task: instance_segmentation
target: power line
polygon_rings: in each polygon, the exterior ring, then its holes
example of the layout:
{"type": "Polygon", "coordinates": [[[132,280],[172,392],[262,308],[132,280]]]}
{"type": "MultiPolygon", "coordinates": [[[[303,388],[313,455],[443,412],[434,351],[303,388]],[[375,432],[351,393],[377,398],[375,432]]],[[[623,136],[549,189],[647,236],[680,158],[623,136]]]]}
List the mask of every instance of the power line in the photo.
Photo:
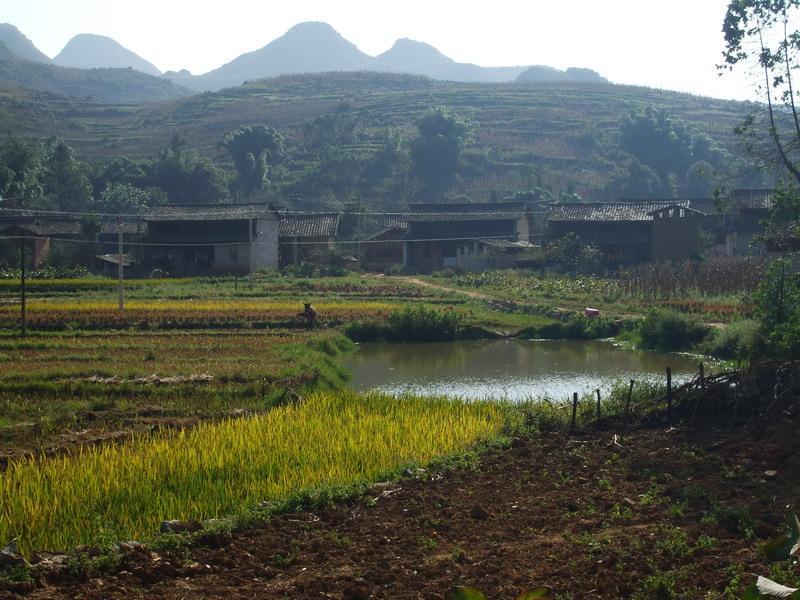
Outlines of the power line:
{"type": "MultiPolygon", "coordinates": [[[[369,244],[413,243],[436,242],[466,242],[499,240],[506,241],[516,236],[510,235],[487,236],[476,234],[471,236],[424,238],[389,240],[334,240],[326,242],[312,241],[290,241],[278,242],[278,246],[353,246],[369,244]]],[[[246,246],[250,244],[246,239],[242,241],[228,242],[182,243],[125,241],[125,246],[154,247],[198,247],[221,246],[246,246]]],[[[0,240],[26,240],[47,239],[51,241],[80,244],[113,245],[111,241],[106,242],[94,240],[85,240],[70,238],[64,238],[42,235],[38,236],[34,235],[23,236],[18,235],[14,236],[0,236],[0,240]]],[[[269,242],[261,242],[253,240],[252,245],[271,246],[269,242]]]]}
{"type": "MultiPolygon", "coordinates": [[[[98,217],[110,219],[120,217],[133,220],[177,220],[181,217],[230,217],[230,211],[222,209],[197,212],[172,212],[160,219],[157,214],[109,213],[23,209],[0,207],[0,213],[15,213],[23,217],[27,216],[32,217],[64,216],[77,217],[98,217]]],[[[275,214],[281,217],[286,216],[373,216],[392,216],[402,218],[426,216],[470,216],[477,217],[494,215],[504,212],[512,213],[519,212],[509,207],[503,207],[501,202],[496,210],[486,211],[450,211],[446,210],[438,211],[319,211],[275,210],[275,214]]],[[[245,208],[253,205],[242,205],[232,204],[224,206],[235,208],[245,208]]],[[[260,214],[266,214],[273,211],[267,210],[260,214]]],[[[249,218],[242,216],[242,220],[249,218]]]]}

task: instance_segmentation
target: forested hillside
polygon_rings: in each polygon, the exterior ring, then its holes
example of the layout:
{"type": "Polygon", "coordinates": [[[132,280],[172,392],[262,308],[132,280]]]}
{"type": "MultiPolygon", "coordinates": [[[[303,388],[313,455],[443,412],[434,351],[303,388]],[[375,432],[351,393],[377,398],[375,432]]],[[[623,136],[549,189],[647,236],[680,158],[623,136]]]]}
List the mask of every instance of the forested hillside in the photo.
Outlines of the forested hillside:
{"type": "Polygon", "coordinates": [[[93,162],[118,158],[153,159],[177,133],[184,145],[217,163],[229,173],[232,199],[243,195],[230,150],[222,143],[226,135],[244,126],[269,126],[280,136],[281,153],[253,157],[263,162],[264,183],[247,194],[290,202],[338,202],[360,198],[376,205],[395,206],[419,197],[486,199],[537,188],[555,196],[574,193],[586,200],[622,197],[666,197],[679,194],[707,195],[713,186],[712,174],[722,174],[729,185],[757,185],[761,182],[733,177],[746,170],[735,131],[752,105],[645,88],[588,83],[518,84],[472,84],[439,82],[420,77],[369,73],[335,73],[322,75],[286,76],[148,107],[81,102],[18,90],[0,92],[0,132],[31,137],[59,136],[75,149],[79,158],[93,162]],[[465,124],[455,143],[456,162],[449,181],[426,181],[414,143],[422,135],[421,120],[437,107],[445,107],[444,114],[465,124]]]}

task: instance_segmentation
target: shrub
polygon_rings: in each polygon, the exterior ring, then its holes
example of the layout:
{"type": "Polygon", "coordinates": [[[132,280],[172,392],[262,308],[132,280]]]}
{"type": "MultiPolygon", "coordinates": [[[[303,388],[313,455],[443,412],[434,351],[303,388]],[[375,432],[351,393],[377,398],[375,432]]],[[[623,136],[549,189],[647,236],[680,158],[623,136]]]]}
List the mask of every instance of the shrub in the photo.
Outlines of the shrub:
{"type": "Polygon", "coordinates": [[[388,316],[386,323],[381,323],[373,321],[359,321],[351,323],[345,328],[346,335],[356,342],[379,341],[412,342],[444,341],[458,339],[463,329],[463,316],[449,309],[441,311],[422,305],[417,306],[407,306],[401,309],[392,311],[388,316]]]}
{"type": "Polygon", "coordinates": [[[520,337],[544,339],[600,339],[614,336],[619,332],[621,327],[620,323],[606,317],[589,318],[585,315],[576,313],[564,321],[559,321],[524,329],[520,333],[520,337]]]}
{"type": "Polygon", "coordinates": [[[703,340],[708,332],[708,328],[693,317],[670,310],[656,309],[650,309],[645,317],[640,323],[638,329],[641,347],[649,350],[672,351],[687,349],[691,348],[703,340]]]}
{"type": "Polygon", "coordinates": [[[763,346],[763,340],[760,334],[760,327],[758,322],[753,320],[742,320],[730,324],[724,328],[714,329],[710,334],[703,348],[704,353],[720,358],[731,359],[746,359],[755,354],[763,346]]]}

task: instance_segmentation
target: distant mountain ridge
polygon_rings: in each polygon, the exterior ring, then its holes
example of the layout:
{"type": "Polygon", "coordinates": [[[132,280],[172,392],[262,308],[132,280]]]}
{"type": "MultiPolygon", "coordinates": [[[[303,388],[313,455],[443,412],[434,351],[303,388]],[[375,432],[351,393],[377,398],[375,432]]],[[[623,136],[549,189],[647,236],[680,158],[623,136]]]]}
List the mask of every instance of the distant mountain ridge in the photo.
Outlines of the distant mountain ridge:
{"type": "Polygon", "coordinates": [[[13,55],[22,59],[37,62],[48,64],[52,63],[52,60],[38,49],[32,42],[13,25],[6,23],[0,23],[0,40],[13,55]]]}
{"type": "MultiPolygon", "coordinates": [[[[458,63],[428,44],[404,38],[396,41],[392,48],[376,57],[365,54],[327,23],[307,22],[295,25],[285,34],[258,50],[245,54],[214,70],[201,75],[193,75],[187,71],[163,73],[163,76],[198,91],[210,91],[241,85],[245,82],[292,74],[351,71],[370,71],[422,75],[439,80],[464,82],[489,83],[514,82],[532,67],[527,66],[485,67],[467,63],[458,63]]],[[[521,82],[545,81],[608,82],[605,78],[588,69],[570,69],[563,71],[549,67],[533,67],[549,70],[532,75],[521,82]]]]}
{"type": "Polygon", "coordinates": [[[0,40],[0,87],[21,88],[108,103],[128,103],[145,104],[177,99],[190,95],[191,91],[161,77],[154,77],[129,68],[121,69],[76,69],[22,59],[9,49],[5,43],[0,40]]]}
{"type": "Polygon", "coordinates": [[[126,48],[111,38],[104,36],[92,34],[78,34],[72,38],[53,60],[54,64],[64,67],[87,69],[98,68],[130,68],[152,76],[160,76],[161,72],[157,67],[126,48]]]}
{"type": "Polygon", "coordinates": [[[0,25],[0,39],[17,58],[64,67],[83,69],[104,68],[129,68],[144,74],[164,78],[194,91],[214,91],[276,76],[330,72],[367,71],[421,75],[435,80],[474,83],[522,83],[531,84],[551,82],[608,83],[606,79],[591,69],[571,68],[564,71],[548,66],[533,66],[485,67],[473,64],[456,62],[431,45],[406,38],[398,39],[389,50],[375,57],[366,54],[325,22],[306,22],[295,25],[283,35],[257,50],[243,54],[221,67],[200,75],[194,75],[185,70],[160,73],[157,67],[109,37],[92,34],[80,34],[73,37],[52,61],[42,53],[13,25],[0,25]]]}

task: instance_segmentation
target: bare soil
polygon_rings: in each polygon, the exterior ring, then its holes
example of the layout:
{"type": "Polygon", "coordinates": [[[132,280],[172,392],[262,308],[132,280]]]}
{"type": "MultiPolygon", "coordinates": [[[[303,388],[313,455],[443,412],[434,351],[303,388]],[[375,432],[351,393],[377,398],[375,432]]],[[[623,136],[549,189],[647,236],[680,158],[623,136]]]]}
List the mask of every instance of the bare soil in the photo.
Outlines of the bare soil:
{"type": "Polygon", "coordinates": [[[754,422],[725,430],[691,428],[548,434],[516,441],[510,449],[489,452],[477,463],[438,474],[428,473],[374,487],[369,495],[323,511],[281,515],[260,527],[224,536],[208,535],[202,545],[158,556],[146,550],[131,551],[117,574],[43,582],[27,596],[32,599],[67,598],[156,598],[179,599],[224,598],[441,598],[453,585],[464,584],[481,588],[489,598],[504,599],[537,585],[548,584],[563,598],[722,598],[724,589],[741,590],[754,579],[752,573],[771,575],[759,549],[760,542],[779,533],[787,512],[800,498],[800,442],[795,421],[766,425],[754,422]]]}

